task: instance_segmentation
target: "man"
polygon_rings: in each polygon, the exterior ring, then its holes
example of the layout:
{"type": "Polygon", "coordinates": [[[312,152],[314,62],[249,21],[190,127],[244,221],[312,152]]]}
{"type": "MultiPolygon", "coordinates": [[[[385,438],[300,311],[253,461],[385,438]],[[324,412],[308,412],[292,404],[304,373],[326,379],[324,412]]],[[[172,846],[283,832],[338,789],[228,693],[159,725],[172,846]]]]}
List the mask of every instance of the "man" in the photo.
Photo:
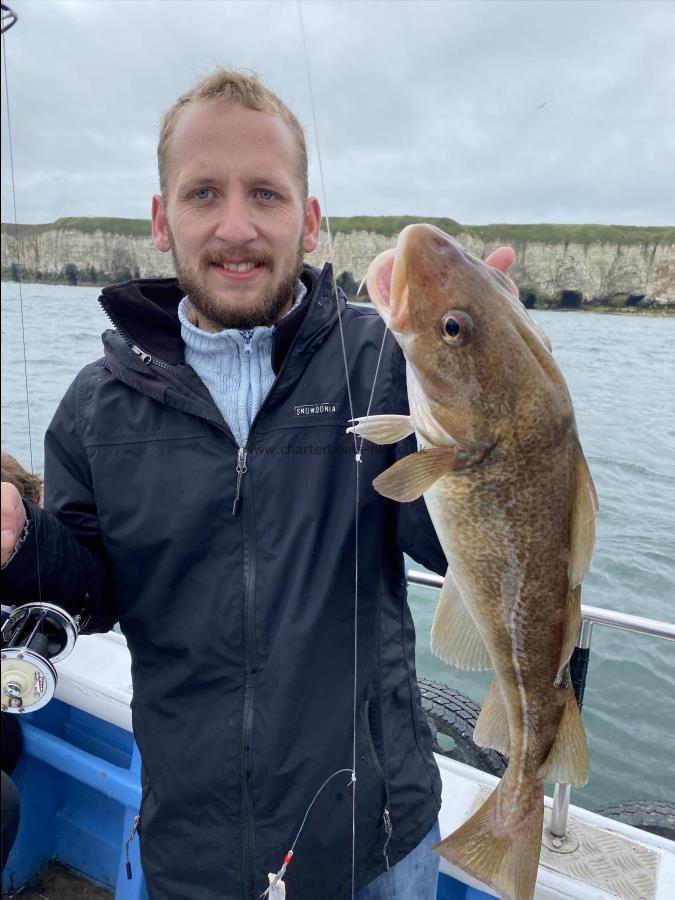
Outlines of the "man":
{"type": "MultiPolygon", "coordinates": [[[[321,215],[317,199],[307,195],[307,155],[301,127],[287,107],[253,77],[220,70],[182,97],[163,119],[158,150],[161,193],[152,200],[153,239],[159,250],[172,252],[179,280],[140,280],[104,289],[101,302],[116,328],[104,334],[105,358],[83,369],[62,401],[45,438],[46,513],[3,486],[2,547],[6,586],[37,596],[34,544],[39,543],[42,595],[75,611],[86,605],[93,616],[88,630],[106,630],[118,619],[132,653],[134,731],[143,759],[140,848],[148,891],[153,900],[253,900],[267,887],[267,873],[278,868],[316,791],[329,776],[352,765],[356,463],[352,437],[344,433],[350,411],[332,273],[303,266],[303,254],[317,247],[321,215]]],[[[371,490],[372,478],[413,448],[408,440],[396,448],[363,448],[358,501],[358,622],[355,885],[358,898],[434,898],[440,782],[415,678],[413,623],[407,606],[403,551],[440,574],[447,566],[422,502],[397,507],[371,490]]],[[[351,896],[352,790],[348,773],[332,778],[314,804],[285,878],[290,900],[326,900],[351,896]]],[[[383,333],[382,321],[369,310],[349,308],[339,296],[354,414],[366,413],[383,333]]],[[[393,339],[387,337],[370,413],[407,413],[403,359],[393,339]]]]}

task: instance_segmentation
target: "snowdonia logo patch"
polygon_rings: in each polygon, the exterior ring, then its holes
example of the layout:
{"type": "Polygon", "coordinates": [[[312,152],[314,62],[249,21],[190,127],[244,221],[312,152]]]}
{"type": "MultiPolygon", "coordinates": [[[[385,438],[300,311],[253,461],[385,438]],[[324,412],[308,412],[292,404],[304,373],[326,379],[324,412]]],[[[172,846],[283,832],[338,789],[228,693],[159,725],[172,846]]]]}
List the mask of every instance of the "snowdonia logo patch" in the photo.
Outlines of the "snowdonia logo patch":
{"type": "Polygon", "coordinates": [[[295,417],[303,417],[335,413],[337,410],[337,404],[329,402],[322,403],[312,403],[294,406],[295,417]]]}

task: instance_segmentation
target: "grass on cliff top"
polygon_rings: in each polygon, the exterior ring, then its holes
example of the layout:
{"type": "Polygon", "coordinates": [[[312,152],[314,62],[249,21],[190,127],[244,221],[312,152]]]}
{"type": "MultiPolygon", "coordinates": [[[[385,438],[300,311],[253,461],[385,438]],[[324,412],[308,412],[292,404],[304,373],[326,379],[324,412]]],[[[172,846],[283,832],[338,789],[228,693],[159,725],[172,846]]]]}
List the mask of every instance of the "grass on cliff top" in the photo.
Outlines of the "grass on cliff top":
{"type": "MultiPolygon", "coordinates": [[[[18,225],[19,234],[27,235],[27,234],[58,230],[72,230],[87,233],[101,232],[111,234],[117,234],[133,236],[151,236],[151,223],[149,219],[136,219],[101,217],[61,217],[51,224],[18,225]]],[[[15,227],[12,223],[2,223],[2,232],[14,233],[15,227]]]]}
{"type": "Polygon", "coordinates": [[[360,216],[356,217],[336,217],[331,219],[332,233],[351,233],[357,231],[369,231],[388,236],[397,234],[408,225],[423,222],[435,225],[450,235],[455,235],[468,232],[486,242],[497,241],[511,243],[538,242],[549,243],[575,243],[585,245],[598,242],[618,244],[630,244],[675,243],[675,227],[663,226],[650,227],[588,224],[512,224],[462,225],[448,218],[401,216],[371,217],[360,216]]]}
{"type": "Polygon", "coordinates": [[[472,232],[486,242],[507,240],[513,242],[573,243],[585,245],[600,242],[625,245],[630,244],[675,243],[675,227],[663,226],[653,226],[647,227],[633,226],[586,224],[494,224],[469,227],[472,232]]]}
{"type": "MultiPolygon", "coordinates": [[[[330,222],[332,234],[343,233],[347,234],[359,231],[373,232],[388,237],[396,235],[408,225],[424,222],[438,227],[452,236],[471,230],[449,218],[408,216],[354,216],[352,217],[331,217],[330,222]]],[[[326,230],[325,217],[322,221],[322,230],[326,230]]]]}
{"type": "MultiPolygon", "coordinates": [[[[663,226],[644,227],[633,226],[584,224],[577,225],[557,224],[494,224],[474,226],[463,226],[449,218],[406,216],[355,216],[330,218],[332,234],[365,231],[392,237],[408,225],[421,222],[432,223],[451,235],[469,232],[486,242],[519,243],[529,242],[589,244],[599,242],[618,244],[634,244],[675,243],[675,227],[663,226]]],[[[134,236],[150,236],[150,220],[100,217],[65,217],[48,224],[18,226],[19,233],[23,235],[55,230],[74,230],[86,233],[100,232],[134,236]]],[[[14,233],[14,224],[2,223],[2,232],[14,233]]]]}

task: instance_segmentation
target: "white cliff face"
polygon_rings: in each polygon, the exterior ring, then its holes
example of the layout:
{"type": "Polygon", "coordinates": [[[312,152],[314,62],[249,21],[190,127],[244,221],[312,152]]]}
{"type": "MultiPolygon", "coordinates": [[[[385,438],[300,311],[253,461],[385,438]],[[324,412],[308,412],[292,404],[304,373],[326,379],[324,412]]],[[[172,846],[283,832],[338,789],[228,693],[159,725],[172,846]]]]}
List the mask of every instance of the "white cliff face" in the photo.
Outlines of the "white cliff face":
{"type": "MultiPolygon", "coordinates": [[[[600,243],[549,243],[528,241],[511,244],[517,252],[512,274],[527,305],[550,306],[569,305],[627,305],[675,307],[675,245],[660,243],[630,244],[600,243]]],[[[2,226],[2,278],[12,277],[11,266],[19,261],[25,280],[61,280],[80,283],[102,283],[134,277],[170,277],[174,275],[171,253],[159,253],[148,236],[131,236],[98,231],[92,233],[63,229],[28,229],[20,232],[18,244],[10,226],[2,226]],[[70,279],[63,275],[70,266],[70,279]]],[[[357,284],[362,280],[372,259],[382,251],[395,246],[396,238],[365,231],[339,233],[333,236],[334,270],[339,275],[348,271],[357,284]]],[[[499,243],[485,243],[470,233],[462,233],[456,238],[476,255],[485,258],[499,243]]],[[[320,266],[330,258],[327,234],[322,232],[319,247],[306,257],[309,263],[320,266]]]]}
{"type": "MultiPolygon", "coordinates": [[[[514,280],[524,288],[530,286],[543,297],[554,298],[564,291],[579,292],[586,303],[626,295],[641,295],[655,302],[675,304],[675,245],[621,245],[605,243],[579,244],[548,244],[528,242],[521,247],[515,247],[517,254],[513,269],[514,280]]],[[[485,252],[491,252],[494,246],[485,247],[485,252]]]]}
{"type": "Polygon", "coordinates": [[[125,270],[129,271],[128,277],[171,277],[175,274],[170,253],[163,254],[155,248],[150,237],[117,234],[99,231],[87,233],[76,230],[54,229],[20,233],[17,252],[17,242],[9,226],[2,234],[2,260],[3,274],[18,259],[22,267],[32,273],[39,272],[49,278],[56,278],[69,265],[76,266],[80,276],[86,275],[87,270],[92,268],[98,273],[116,278],[125,270]]]}
{"type": "MultiPolygon", "coordinates": [[[[589,244],[528,242],[510,243],[516,252],[512,274],[524,298],[529,291],[535,294],[539,305],[559,306],[562,292],[578,293],[581,304],[610,304],[624,305],[628,298],[644,297],[641,305],[675,306],[675,245],[593,243],[589,244]]],[[[358,285],[364,276],[371,261],[379,253],[396,245],[396,238],[365,232],[355,232],[348,234],[338,234],[332,239],[335,273],[350,272],[358,285]]],[[[483,259],[499,246],[500,242],[485,243],[468,232],[457,235],[458,242],[483,259]]],[[[307,262],[318,265],[329,258],[327,236],[322,232],[319,248],[307,256],[307,262]]]]}

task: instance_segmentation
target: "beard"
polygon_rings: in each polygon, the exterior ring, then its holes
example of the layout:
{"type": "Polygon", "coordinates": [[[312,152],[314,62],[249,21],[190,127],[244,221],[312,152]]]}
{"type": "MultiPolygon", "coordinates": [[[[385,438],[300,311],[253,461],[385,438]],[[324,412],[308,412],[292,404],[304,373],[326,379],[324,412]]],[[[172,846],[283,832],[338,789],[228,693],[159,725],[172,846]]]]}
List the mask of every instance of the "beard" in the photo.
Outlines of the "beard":
{"type": "Polygon", "coordinates": [[[291,259],[276,260],[269,254],[238,250],[234,248],[227,253],[210,252],[203,254],[196,269],[190,266],[179,257],[173,236],[169,230],[169,239],[178,282],[196,311],[218,329],[251,329],[259,325],[270,326],[276,322],[284,309],[293,303],[297,288],[297,284],[303,269],[304,253],[301,237],[291,259]],[[271,285],[256,297],[244,302],[233,300],[229,302],[213,294],[205,283],[205,277],[211,267],[228,261],[235,257],[238,262],[251,262],[268,267],[273,275],[278,272],[271,285]]]}

